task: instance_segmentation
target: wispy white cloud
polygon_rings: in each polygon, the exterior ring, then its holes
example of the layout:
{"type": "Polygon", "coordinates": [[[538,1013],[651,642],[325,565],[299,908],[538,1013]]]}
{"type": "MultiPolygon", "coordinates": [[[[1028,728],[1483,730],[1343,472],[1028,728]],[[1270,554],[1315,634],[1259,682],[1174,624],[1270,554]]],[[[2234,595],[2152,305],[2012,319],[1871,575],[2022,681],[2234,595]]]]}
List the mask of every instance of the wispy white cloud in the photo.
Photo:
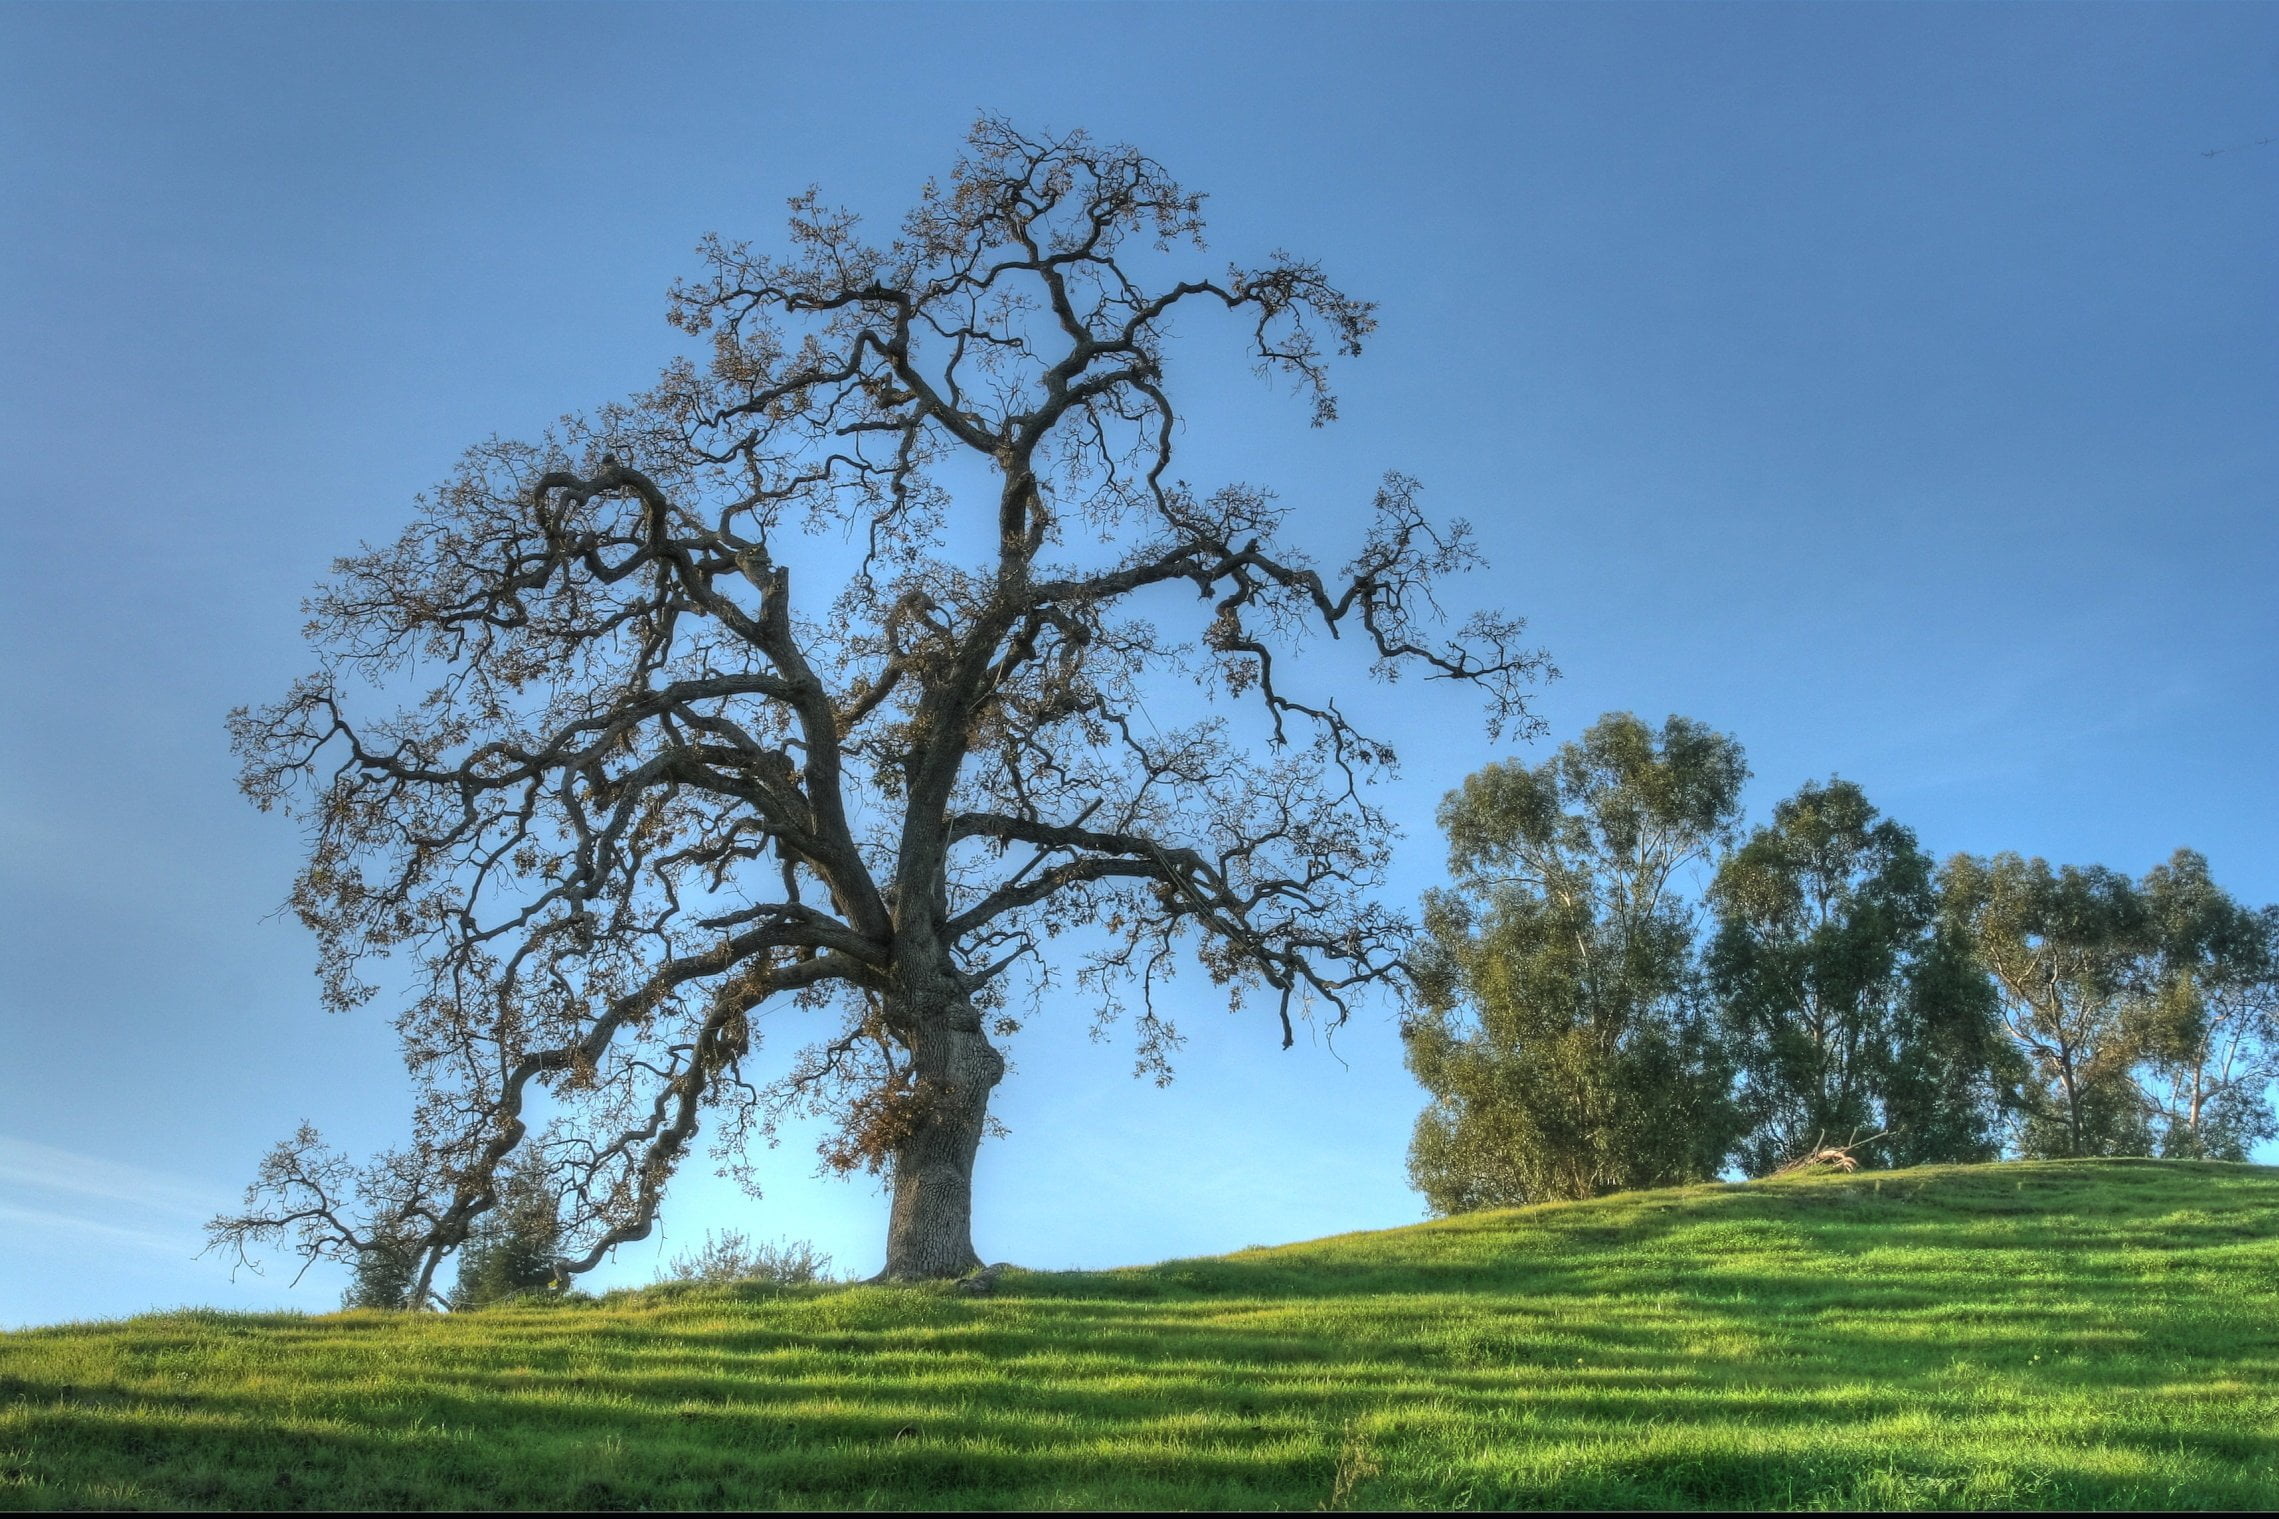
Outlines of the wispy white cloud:
{"type": "Polygon", "coordinates": [[[128,1223],[110,1223],[66,1213],[23,1207],[0,1200],[0,1222],[25,1231],[54,1245],[85,1244],[112,1250],[124,1247],[176,1260],[195,1254],[203,1241],[186,1225],[168,1229],[139,1227],[128,1223]]]}
{"type": "Polygon", "coordinates": [[[81,1242],[133,1247],[178,1257],[195,1252],[201,1243],[199,1226],[223,1202],[208,1188],[156,1169],[110,1161],[31,1141],[0,1135],[0,1219],[53,1238],[70,1235],[81,1242]]]}

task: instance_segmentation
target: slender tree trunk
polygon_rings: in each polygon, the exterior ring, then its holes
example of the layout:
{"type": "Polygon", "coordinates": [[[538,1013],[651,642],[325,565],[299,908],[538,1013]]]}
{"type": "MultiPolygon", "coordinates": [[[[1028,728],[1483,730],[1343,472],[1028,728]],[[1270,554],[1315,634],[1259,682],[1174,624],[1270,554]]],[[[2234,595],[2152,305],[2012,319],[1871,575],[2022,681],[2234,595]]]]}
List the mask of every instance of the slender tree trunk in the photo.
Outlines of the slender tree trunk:
{"type": "Polygon", "coordinates": [[[892,1170],[893,1195],[885,1267],[878,1280],[899,1281],[958,1277],[981,1265],[970,1236],[973,1172],[990,1094],[1004,1072],[1004,1060],[982,1033],[977,1012],[961,1003],[914,1024],[911,1054],[922,1108],[916,1126],[894,1151],[892,1170]]]}
{"type": "Polygon", "coordinates": [[[2209,1052],[2204,1045],[2196,1054],[2190,1089],[2188,1129],[2192,1155],[2199,1158],[2203,1153],[2200,1144],[2201,1115],[2204,1099],[2204,1084],[2209,1052]]]}
{"type": "Polygon", "coordinates": [[[2083,1123],[2080,1100],[2070,1046],[2061,1041],[2059,1048],[2061,1082],[2067,1106],[2071,1156],[2080,1157],[2084,1154],[2083,1123]]]}

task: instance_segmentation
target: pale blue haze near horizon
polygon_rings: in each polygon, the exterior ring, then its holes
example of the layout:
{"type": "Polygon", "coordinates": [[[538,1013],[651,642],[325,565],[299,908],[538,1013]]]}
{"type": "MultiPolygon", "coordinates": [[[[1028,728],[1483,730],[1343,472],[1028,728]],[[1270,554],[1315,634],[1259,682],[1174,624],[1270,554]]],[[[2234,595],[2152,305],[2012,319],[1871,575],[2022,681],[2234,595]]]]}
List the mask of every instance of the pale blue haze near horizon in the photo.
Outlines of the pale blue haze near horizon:
{"type": "MultiPolygon", "coordinates": [[[[297,858],[296,830],[237,796],[221,718],[306,668],[297,604],[335,554],[390,535],[463,447],[640,389],[677,347],[661,297],[707,230],[768,245],[804,185],[890,225],[981,109],[1139,145],[1212,200],[1212,266],[1288,246],[1382,306],[1378,339],[1340,374],[1344,419],[1319,433],[1198,327],[1185,375],[1190,478],[1276,485],[1335,561],[1385,468],[1419,475],[1437,513],[1471,518],[1495,567],[1457,590],[1523,613],[1565,674],[1540,694],[1546,741],[1491,747],[1472,710],[1430,686],[1358,697],[1397,731],[1407,772],[1388,800],[1407,833],[1387,896],[1408,903],[1438,876],[1437,797],[1490,758],[1540,757],[1608,709],[1698,717],[1747,745],[1755,818],[1809,777],[1847,776],[1937,852],[2010,850],[2138,872],[2189,845],[2243,898],[2279,900],[2279,819],[2272,806],[2279,450],[2279,7],[2215,6],[34,6],[0,6],[0,458],[8,475],[0,591],[0,987],[0,1325],[199,1303],[330,1308],[342,1273],[246,1275],[194,1255],[202,1217],[233,1200],[265,1147],[308,1117],[360,1152],[403,1135],[403,1082],[385,1011],[319,1012],[308,935],[277,911],[297,858]]],[[[1123,1264],[1416,1220],[1402,1155],[1417,1106],[1385,1007],[1280,1053],[1268,1014],[1226,1019],[1197,975],[1180,992],[1190,1042],[1170,1090],[1131,1080],[1128,1044],[1088,1042],[1082,1009],[1061,1008],[1020,1037],[980,1176],[977,1240],[985,1256],[1044,1267],[1123,1264]]],[[[771,1156],[761,1203],[691,1169],[658,1244],[628,1249],[608,1280],[639,1281],[710,1226],[812,1239],[854,1270],[877,1265],[885,1203],[869,1186],[818,1180],[800,1135],[771,1156]]]]}

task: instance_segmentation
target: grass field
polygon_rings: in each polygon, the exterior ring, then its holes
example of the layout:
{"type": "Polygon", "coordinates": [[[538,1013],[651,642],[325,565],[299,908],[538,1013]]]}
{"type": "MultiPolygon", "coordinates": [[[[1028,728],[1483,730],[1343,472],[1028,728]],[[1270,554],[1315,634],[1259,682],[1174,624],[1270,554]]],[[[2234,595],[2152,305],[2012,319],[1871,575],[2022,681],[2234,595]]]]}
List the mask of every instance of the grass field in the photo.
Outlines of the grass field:
{"type": "Polygon", "coordinates": [[[0,1507],[1535,1507],[2279,1507],[2279,1170],[2148,1161],[2017,1164],[1696,1188],[1513,1211],[1115,1273],[1007,1274],[987,1298],[928,1288],[676,1289],[462,1316],[173,1314],[0,1335],[0,1507]]]}

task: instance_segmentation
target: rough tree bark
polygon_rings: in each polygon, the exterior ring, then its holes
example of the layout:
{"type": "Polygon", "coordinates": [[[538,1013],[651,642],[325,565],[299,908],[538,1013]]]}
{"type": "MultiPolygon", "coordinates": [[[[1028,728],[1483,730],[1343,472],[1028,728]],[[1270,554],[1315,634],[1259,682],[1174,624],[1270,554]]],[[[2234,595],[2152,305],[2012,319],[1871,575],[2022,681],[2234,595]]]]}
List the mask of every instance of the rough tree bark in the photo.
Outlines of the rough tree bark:
{"type": "Polygon", "coordinates": [[[914,1280],[961,1275],[982,1265],[971,1238],[974,1171],[991,1092],[1004,1073],[1004,1060],[983,1034],[979,1012],[962,1001],[938,1006],[931,1016],[915,1025],[912,1047],[915,1104],[908,1132],[894,1142],[891,1161],[892,1200],[883,1280],[914,1280]]]}

